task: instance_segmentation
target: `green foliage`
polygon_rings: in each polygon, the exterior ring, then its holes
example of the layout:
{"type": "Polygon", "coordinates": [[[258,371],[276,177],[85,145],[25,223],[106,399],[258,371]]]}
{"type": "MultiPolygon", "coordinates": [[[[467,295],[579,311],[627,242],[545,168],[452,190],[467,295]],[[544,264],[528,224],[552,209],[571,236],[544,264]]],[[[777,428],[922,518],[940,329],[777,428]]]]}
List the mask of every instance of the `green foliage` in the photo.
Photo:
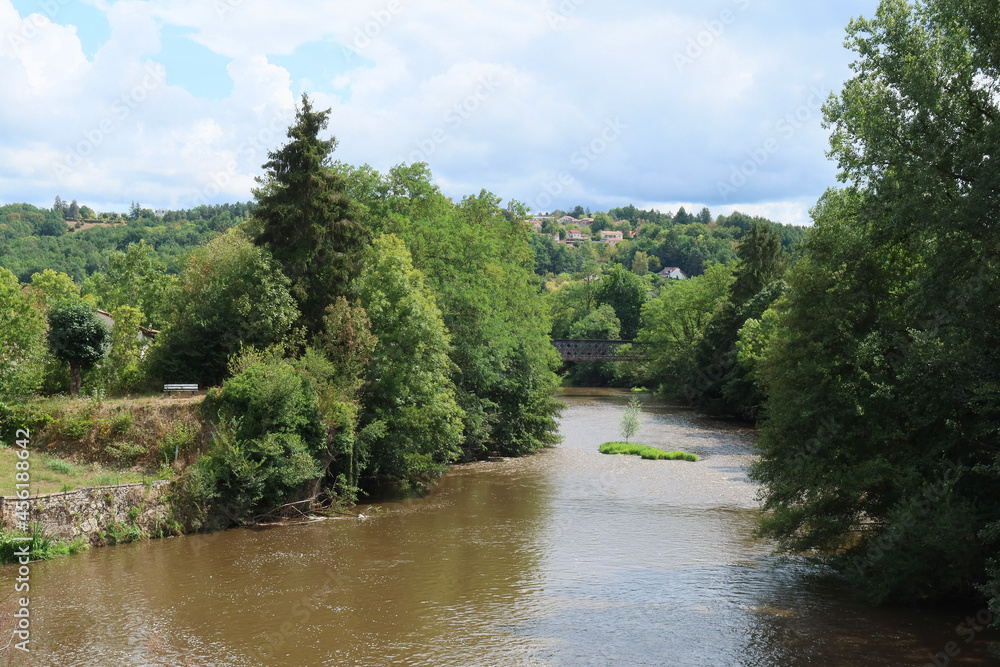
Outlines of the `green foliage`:
{"type": "Polygon", "coordinates": [[[150,215],[126,224],[115,214],[103,214],[98,226],[65,235],[66,225],[54,212],[41,210],[26,204],[0,205],[0,265],[12,271],[23,284],[29,282],[33,274],[48,269],[67,274],[79,283],[92,274],[106,270],[112,254],[133,243],[144,241],[155,249],[156,257],[165,264],[170,272],[176,273],[181,259],[194,247],[202,245],[221,232],[235,225],[248,215],[249,205],[237,203],[217,206],[202,206],[186,211],[174,211],[161,218],[150,215]],[[43,225],[40,221],[52,215],[52,223],[43,225]]]}
{"type": "Polygon", "coordinates": [[[200,430],[191,424],[179,423],[164,435],[160,445],[160,451],[165,461],[169,463],[177,457],[186,453],[194,444],[200,430]]]}
{"type": "Polygon", "coordinates": [[[627,340],[631,340],[635,338],[640,328],[642,308],[647,298],[648,285],[636,275],[628,271],[620,265],[614,265],[606,275],[602,277],[596,289],[595,298],[598,303],[610,305],[614,310],[621,324],[621,338],[627,340]]]}
{"type": "Polygon", "coordinates": [[[41,311],[33,305],[32,300],[24,293],[13,273],[0,267],[0,400],[31,396],[41,386],[44,366],[46,321],[41,311]]]}
{"type": "Polygon", "coordinates": [[[621,323],[612,306],[608,304],[603,304],[572,325],[569,331],[569,338],[587,340],[621,340],[621,323]]]}
{"type": "Polygon", "coordinates": [[[365,238],[364,230],[354,219],[356,211],[346,192],[347,187],[343,177],[331,168],[331,155],[336,146],[336,139],[320,139],[319,134],[327,127],[330,110],[314,111],[309,98],[303,93],[301,108],[297,109],[295,121],[288,131],[289,142],[276,151],[269,151],[265,177],[258,179],[261,187],[253,192],[256,198],[255,223],[259,230],[254,243],[268,248],[289,278],[291,293],[298,303],[303,322],[311,334],[319,331],[326,308],[339,296],[345,295],[365,238]]]}
{"type": "Polygon", "coordinates": [[[48,341],[51,353],[58,360],[70,365],[73,380],[71,390],[74,396],[79,394],[81,370],[88,370],[105,356],[111,336],[108,326],[96,315],[91,306],[80,300],[64,300],[51,307],[48,313],[49,326],[48,341]]]}
{"type": "Polygon", "coordinates": [[[143,314],[138,324],[160,329],[167,325],[176,291],[178,277],[167,273],[167,265],[156,257],[156,250],[144,240],[140,239],[138,243],[130,243],[125,250],[112,252],[108,259],[108,270],[93,275],[84,282],[84,290],[95,295],[99,307],[113,314],[117,310],[124,307],[136,309],[143,314]]]}
{"type": "Polygon", "coordinates": [[[625,442],[628,443],[629,439],[637,433],[641,426],[641,403],[637,397],[632,397],[629,402],[627,407],[621,418],[619,425],[619,433],[625,438],[625,442]]]}
{"type": "Polygon", "coordinates": [[[462,410],[455,401],[455,390],[450,378],[453,367],[448,355],[450,341],[439,309],[420,272],[413,268],[410,254],[402,240],[390,234],[375,238],[374,244],[365,254],[360,274],[353,284],[371,321],[371,331],[378,338],[362,394],[361,424],[363,437],[366,427],[384,425],[362,438],[367,450],[367,474],[385,481],[415,484],[441,472],[443,465],[461,455],[462,410]]]}
{"type": "Polygon", "coordinates": [[[638,337],[640,341],[650,343],[650,358],[649,367],[652,378],[666,395],[694,400],[700,388],[699,367],[695,358],[698,346],[713,316],[725,302],[733,279],[731,266],[713,265],[701,276],[681,281],[671,281],[664,286],[659,297],[647,303],[643,311],[643,328],[638,337]]]}
{"type": "Polygon", "coordinates": [[[602,454],[616,455],[620,454],[627,455],[635,455],[648,460],[682,460],[692,462],[698,462],[697,455],[676,451],[669,452],[664,450],[644,445],[633,443],[609,442],[601,444],[599,450],[602,454]]]}
{"type": "Polygon", "coordinates": [[[56,473],[67,475],[76,475],[77,471],[76,467],[70,463],[66,461],[55,459],[45,461],[45,466],[56,473]]]}
{"type": "Polygon", "coordinates": [[[147,449],[142,445],[138,443],[126,441],[115,441],[105,446],[104,453],[118,464],[126,466],[134,465],[138,459],[148,453],[147,449]]]}
{"type": "Polygon", "coordinates": [[[776,307],[778,318],[758,368],[769,396],[754,477],[763,484],[767,519],[761,529],[791,550],[840,551],[848,573],[875,600],[915,600],[984,594],[998,604],[996,574],[989,563],[1000,550],[1000,506],[994,490],[1000,485],[1000,381],[1000,266],[996,252],[1000,239],[995,221],[1000,167],[993,158],[1000,135],[1000,109],[997,104],[1000,38],[994,4],[985,2],[883,0],[873,18],[851,21],[847,43],[858,55],[854,76],[825,108],[832,150],[850,187],[827,193],[817,206],[802,258],[788,273],[789,293],[776,307]]]}
{"type": "Polygon", "coordinates": [[[31,277],[31,288],[39,297],[42,304],[46,307],[50,307],[62,301],[69,300],[81,300],[81,287],[74,282],[73,278],[64,273],[57,272],[51,269],[46,269],[39,273],[34,273],[31,277]]]}
{"type": "Polygon", "coordinates": [[[128,523],[112,522],[102,534],[101,538],[106,545],[111,546],[136,542],[148,537],[145,532],[132,523],[128,523]]]}
{"type": "Polygon", "coordinates": [[[536,237],[523,221],[524,213],[514,201],[502,210],[499,199],[487,191],[466,198],[456,206],[433,185],[426,164],[402,165],[383,175],[367,167],[355,168],[337,164],[351,186],[351,195],[360,202],[364,223],[374,232],[391,231],[403,238],[412,254],[414,266],[422,271],[440,307],[451,338],[452,380],[456,387],[456,399],[463,411],[463,458],[472,459],[491,453],[511,455],[533,452],[553,441],[557,408],[553,399],[558,359],[548,341],[549,319],[532,272],[533,265],[530,238],[536,237]]]}
{"type": "Polygon", "coordinates": [[[192,253],[180,280],[180,290],[176,299],[170,327],[158,336],[150,354],[155,373],[166,382],[196,382],[202,386],[213,386],[222,380],[226,373],[228,359],[244,345],[263,348],[282,339],[289,331],[298,314],[289,291],[289,283],[271,259],[266,250],[255,247],[241,230],[234,229],[192,253]]]}
{"type": "Polygon", "coordinates": [[[102,389],[109,395],[122,395],[139,390],[147,382],[146,371],[142,358],[144,339],[140,329],[142,314],[138,309],[127,306],[121,306],[113,310],[111,314],[114,324],[111,331],[110,349],[106,358],[97,370],[93,377],[88,378],[88,384],[102,389]]]}
{"type": "MultiPolygon", "coordinates": [[[[219,527],[250,522],[285,503],[302,496],[307,481],[320,478],[326,473],[321,461],[326,450],[326,440],[317,397],[308,378],[284,361],[271,360],[254,363],[210,393],[202,409],[216,420],[217,430],[208,453],[186,471],[177,484],[178,519],[192,527],[219,527]]],[[[175,434],[179,441],[185,434],[175,434]]]]}
{"type": "Polygon", "coordinates": [[[88,549],[89,545],[81,538],[66,542],[62,542],[54,540],[45,534],[41,524],[32,524],[29,531],[9,531],[5,529],[0,529],[0,563],[7,564],[18,563],[20,556],[16,553],[27,547],[30,561],[48,560],[58,556],[72,555],[88,549]],[[18,539],[29,536],[31,540],[18,539]]]}

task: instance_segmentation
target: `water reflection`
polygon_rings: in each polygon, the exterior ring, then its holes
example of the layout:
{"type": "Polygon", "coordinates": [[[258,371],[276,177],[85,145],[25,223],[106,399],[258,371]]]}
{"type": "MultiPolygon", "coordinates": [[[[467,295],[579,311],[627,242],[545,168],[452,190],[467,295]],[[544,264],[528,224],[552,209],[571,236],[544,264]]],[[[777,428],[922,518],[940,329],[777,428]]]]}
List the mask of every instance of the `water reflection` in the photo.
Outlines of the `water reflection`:
{"type": "MultiPolygon", "coordinates": [[[[617,421],[628,398],[626,394],[566,395],[562,445],[531,458],[458,467],[428,497],[363,508],[364,519],[332,520],[306,526],[234,531],[95,550],[78,557],[32,565],[36,664],[51,665],[782,665],[923,665],[955,636],[956,615],[905,610],[872,610],[855,601],[835,577],[814,565],[770,557],[771,546],[754,538],[755,491],[744,479],[753,433],[744,427],[648,402],[642,440],[649,444],[694,452],[704,458],[696,464],[599,455],[597,445],[617,437],[617,421]]],[[[989,664],[982,636],[951,665],[989,664]]]]}

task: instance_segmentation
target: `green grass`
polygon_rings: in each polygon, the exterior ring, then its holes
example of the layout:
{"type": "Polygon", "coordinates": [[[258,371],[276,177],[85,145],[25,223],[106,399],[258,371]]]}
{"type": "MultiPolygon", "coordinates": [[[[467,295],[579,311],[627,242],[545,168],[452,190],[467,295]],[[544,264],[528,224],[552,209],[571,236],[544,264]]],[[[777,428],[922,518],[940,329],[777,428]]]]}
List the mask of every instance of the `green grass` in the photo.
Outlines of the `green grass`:
{"type": "Polygon", "coordinates": [[[697,455],[676,451],[669,452],[664,450],[636,443],[610,442],[600,445],[600,451],[603,454],[617,454],[636,455],[648,460],[682,460],[694,462],[698,461],[697,455]]]}
{"type": "MultiPolygon", "coordinates": [[[[65,459],[33,450],[30,457],[30,490],[32,494],[52,493],[88,487],[130,483],[169,477],[170,469],[139,471],[96,463],[87,464],[65,459]]],[[[16,464],[19,460],[15,448],[0,448],[0,495],[11,496],[16,495],[16,464]]]]}

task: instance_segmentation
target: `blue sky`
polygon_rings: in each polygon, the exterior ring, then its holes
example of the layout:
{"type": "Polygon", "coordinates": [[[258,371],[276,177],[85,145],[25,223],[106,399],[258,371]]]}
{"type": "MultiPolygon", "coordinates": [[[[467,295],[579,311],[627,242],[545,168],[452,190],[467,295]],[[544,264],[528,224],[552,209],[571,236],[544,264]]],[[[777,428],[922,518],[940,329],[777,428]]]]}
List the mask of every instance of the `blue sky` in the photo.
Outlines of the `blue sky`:
{"type": "Polygon", "coordinates": [[[330,130],[340,141],[335,158],[384,170],[401,162],[427,161],[444,193],[457,199],[485,188],[539,211],[585,205],[597,211],[628,204],[674,211],[680,206],[722,213],[738,210],[807,225],[809,209],[826,188],[836,185],[836,167],[826,159],[827,133],[821,126],[823,101],[849,77],[852,54],[843,48],[844,28],[851,17],[874,14],[876,0],[808,3],[785,0],[630,1],[584,0],[297,0],[0,0],[0,78],[4,83],[6,104],[0,105],[0,203],[24,201],[48,207],[56,195],[102,210],[125,211],[133,199],[150,208],[181,208],[248,199],[268,150],[280,145],[300,94],[307,91],[321,108],[332,108],[330,130]]]}

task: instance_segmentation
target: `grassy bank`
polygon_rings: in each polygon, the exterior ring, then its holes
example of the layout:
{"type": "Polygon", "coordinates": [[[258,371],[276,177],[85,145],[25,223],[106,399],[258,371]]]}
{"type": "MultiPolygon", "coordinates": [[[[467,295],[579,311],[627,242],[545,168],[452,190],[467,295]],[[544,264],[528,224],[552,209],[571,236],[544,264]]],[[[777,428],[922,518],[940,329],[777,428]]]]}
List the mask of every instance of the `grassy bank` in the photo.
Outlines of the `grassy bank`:
{"type": "Polygon", "coordinates": [[[673,451],[669,452],[664,450],[636,443],[612,442],[601,444],[599,451],[603,454],[616,454],[635,455],[648,460],[683,460],[693,462],[699,461],[697,455],[687,453],[679,451],[673,451]]]}

